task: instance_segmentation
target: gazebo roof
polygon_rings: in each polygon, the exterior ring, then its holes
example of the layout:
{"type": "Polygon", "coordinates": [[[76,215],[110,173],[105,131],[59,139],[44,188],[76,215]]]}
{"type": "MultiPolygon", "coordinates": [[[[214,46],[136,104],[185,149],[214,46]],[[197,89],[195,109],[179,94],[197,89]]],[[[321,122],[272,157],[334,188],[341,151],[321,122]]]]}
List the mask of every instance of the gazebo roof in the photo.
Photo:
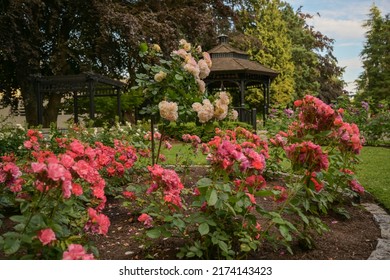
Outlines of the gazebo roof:
{"type": "Polygon", "coordinates": [[[259,63],[254,61],[249,60],[249,55],[245,52],[235,48],[230,45],[226,35],[219,36],[220,44],[208,51],[211,57],[212,61],[211,74],[238,73],[256,74],[258,75],[270,77],[272,79],[276,77],[280,73],[259,63]]]}

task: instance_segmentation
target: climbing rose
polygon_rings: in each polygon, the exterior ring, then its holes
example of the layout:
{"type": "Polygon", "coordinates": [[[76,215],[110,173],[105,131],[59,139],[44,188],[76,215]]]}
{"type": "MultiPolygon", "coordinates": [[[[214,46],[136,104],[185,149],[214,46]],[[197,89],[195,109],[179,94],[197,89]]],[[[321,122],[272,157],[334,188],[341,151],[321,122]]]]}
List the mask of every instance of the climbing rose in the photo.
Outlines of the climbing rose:
{"type": "Polygon", "coordinates": [[[204,93],[206,89],[206,85],[204,81],[200,79],[196,79],[196,82],[198,86],[199,91],[203,94],[204,93]]]}
{"type": "Polygon", "coordinates": [[[209,53],[208,52],[204,52],[202,53],[203,57],[203,58],[207,64],[207,65],[210,69],[212,66],[212,61],[209,53]]]}
{"type": "Polygon", "coordinates": [[[238,111],[233,109],[233,110],[230,111],[230,113],[229,118],[234,121],[238,119],[238,111]]]}

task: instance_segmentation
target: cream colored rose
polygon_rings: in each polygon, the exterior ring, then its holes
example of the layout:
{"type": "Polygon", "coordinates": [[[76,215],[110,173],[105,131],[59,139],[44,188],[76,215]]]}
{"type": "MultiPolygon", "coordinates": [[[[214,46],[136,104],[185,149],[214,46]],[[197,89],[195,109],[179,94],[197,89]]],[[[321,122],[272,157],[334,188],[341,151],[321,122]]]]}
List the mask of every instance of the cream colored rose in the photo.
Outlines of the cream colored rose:
{"type": "Polygon", "coordinates": [[[176,121],[178,117],[178,107],[177,103],[173,102],[163,101],[161,101],[158,106],[160,111],[160,115],[161,117],[170,121],[176,121]]]}
{"type": "Polygon", "coordinates": [[[196,83],[197,81],[199,91],[203,94],[204,93],[206,89],[206,85],[204,81],[200,79],[196,79],[196,83]]]}
{"type": "Polygon", "coordinates": [[[162,71],[158,72],[160,73],[155,74],[154,79],[156,82],[160,82],[166,78],[167,75],[168,74],[162,71]]]}
{"type": "Polygon", "coordinates": [[[202,53],[203,57],[203,58],[206,62],[209,68],[213,67],[212,66],[212,61],[209,53],[205,52],[202,53]]]}
{"type": "Polygon", "coordinates": [[[207,62],[203,59],[202,59],[198,61],[198,65],[200,70],[200,74],[199,75],[200,79],[203,79],[207,77],[210,73],[210,69],[207,64],[207,62]]]}
{"type": "Polygon", "coordinates": [[[187,52],[191,50],[191,44],[186,41],[185,39],[181,39],[179,42],[181,47],[186,51],[187,51],[187,52]]]}
{"type": "Polygon", "coordinates": [[[205,123],[214,117],[214,107],[208,99],[206,99],[202,101],[203,105],[197,102],[192,105],[192,108],[197,112],[200,124],[201,123],[205,123]]]}
{"type": "Polygon", "coordinates": [[[157,52],[161,52],[161,47],[157,44],[153,44],[152,47],[153,50],[157,52]]]}
{"type": "Polygon", "coordinates": [[[228,105],[230,102],[230,98],[229,94],[225,91],[221,91],[220,93],[219,91],[219,99],[221,103],[221,104],[228,105]]]}
{"type": "Polygon", "coordinates": [[[238,111],[233,109],[232,109],[229,116],[232,121],[233,119],[233,121],[238,119],[238,111]]]}

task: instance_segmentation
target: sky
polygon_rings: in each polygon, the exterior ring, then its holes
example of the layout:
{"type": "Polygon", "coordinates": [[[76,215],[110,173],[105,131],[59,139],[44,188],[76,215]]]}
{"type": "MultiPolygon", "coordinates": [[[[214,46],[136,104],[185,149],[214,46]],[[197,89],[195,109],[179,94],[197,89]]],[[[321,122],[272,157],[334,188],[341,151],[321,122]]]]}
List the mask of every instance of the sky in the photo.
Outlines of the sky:
{"type": "Polygon", "coordinates": [[[347,85],[345,89],[352,94],[356,92],[356,86],[354,82],[363,70],[360,55],[364,45],[366,30],[361,26],[368,18],[369,10],[373,3],[378,7],[383,16],[390,13],[390,0],[299,0],[284,0],[289,3],[296,9],[302,6],[302,11],[316,16],[313,19],[307,22],[317,30],[323,34],[335,40],[333,53],[342,67],[346,67],[343,78],[347,85]],[[318,17],[317,13],[321,14],[318,17]]]}

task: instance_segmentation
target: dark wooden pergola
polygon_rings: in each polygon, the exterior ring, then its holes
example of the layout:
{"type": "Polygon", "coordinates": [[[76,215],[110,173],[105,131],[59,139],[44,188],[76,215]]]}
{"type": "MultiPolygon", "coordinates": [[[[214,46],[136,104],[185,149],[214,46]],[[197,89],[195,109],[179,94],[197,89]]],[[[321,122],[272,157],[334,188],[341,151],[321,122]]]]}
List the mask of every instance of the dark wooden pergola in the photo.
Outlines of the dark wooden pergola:
{"type": "Polygon", "coordinates": [[[117,111],[120,121],[122,120],[120,96],[123,89],[126,85],[125,83],[97,74],[90,72],[75,75],[53,76],[34,76],[32,80],[36,97],[37,105],[37,111],[38,123],[42,125],[43,123],[43,112],[44,108],[43,106],[45,94],[59,94],[63,96],[69,93],[72,97],[74,102],[74,122],[78,123],[79,108],[78,99],[81,98],[89,98],[89,117],[94,120],[95,116],[95,103],[94,101],[95,97],[102,97],[106,96],[111,97],[116,97],[117,101],[117,111]]]}
{"type": "Polygon", "coordinates": [[[245,93],[248,88],[258,88],[262,89],[264,98],[263,115],[263,122],[265,123],[270,101],[270,85],[272,81],[279,73],[272,69],[266,67],[257,62],[249,60],[249,55],[245,52],[232,47],[229,43],[227,35],[222,35],[218,37],[219,41],[219,45],[208,51],[211,57],[212,63],[211,71],[208,77],[205,79],[206,85],[209,91],[218,90],[227,90],[230,88],[238,89],[240,93],[240,106],[235,108],[239,113],[239,120],[253,125],[254,129],[256,129],[256,109],[247,109],[245,106],[245,93]]]}

